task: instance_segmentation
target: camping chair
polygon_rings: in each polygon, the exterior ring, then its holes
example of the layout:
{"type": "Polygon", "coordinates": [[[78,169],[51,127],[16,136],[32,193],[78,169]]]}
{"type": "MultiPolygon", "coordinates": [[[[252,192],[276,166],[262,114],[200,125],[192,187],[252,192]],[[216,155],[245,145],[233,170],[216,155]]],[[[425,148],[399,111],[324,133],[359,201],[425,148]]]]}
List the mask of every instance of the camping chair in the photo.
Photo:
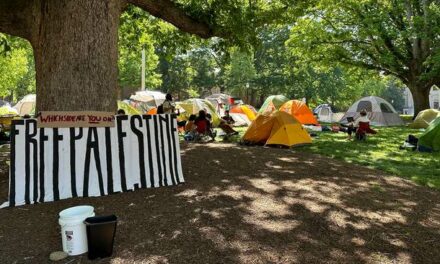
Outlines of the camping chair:
{"type": "Polygon", "coordinates": [[[209,121],[206,120],[205,122],[201,121],[195,123],[197,127],[194,141],[204,141],[205,136],[206,137],[210,137],[213,141],[215,138],[217,133],[216,132],[211,126],[209,122],[209,121]]]}
{"type": "Polygon", "coordinates": [[[359,126],[356,131],[356,139],[361,140],[366,140],[366,137],[367,133],[370,134],[374,134],[378,133],[374,130],[370,128],[369,122],[359,122],[359,126]]]}

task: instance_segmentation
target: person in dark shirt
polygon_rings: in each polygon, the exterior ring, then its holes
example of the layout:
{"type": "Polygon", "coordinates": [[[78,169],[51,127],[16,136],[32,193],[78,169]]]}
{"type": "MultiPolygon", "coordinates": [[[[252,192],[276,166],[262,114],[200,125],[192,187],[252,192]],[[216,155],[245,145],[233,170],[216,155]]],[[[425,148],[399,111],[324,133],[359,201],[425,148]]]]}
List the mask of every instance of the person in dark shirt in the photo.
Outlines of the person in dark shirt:
{"type": "Polygon", "coordinates": [[[10,143],[10,137],[5,133],[3,125],[0,125],[0,145],[10,143]]]}
{"type": "Polygon", "coordinates": [[[222,120],[224,120],[227,124],[232,125],[235,123],[234,119],[231,117],[228,110],[227,111],[226,109],[225,114],[222,118],[222,120]]]}
{"type": "Polygon", "coordinates": [[[165,114],[173,114],[175,113],[175,109],[176,107],[174,102],[173,101],[172,95],[168,93],[167,95],[166,93],[166,99],[163,103],[162,106],[164,115],[165,114]]]}
{"type": "Polygon", "coordinates": [[[235,122],[233,118],[229,115],[229,111],[227,109],[225,112],[225,116],[223,116],[219,126],[227,135],[228,136],[234,135],[238,134],[238,131],[235,131],[232,126],[235,122]]]}

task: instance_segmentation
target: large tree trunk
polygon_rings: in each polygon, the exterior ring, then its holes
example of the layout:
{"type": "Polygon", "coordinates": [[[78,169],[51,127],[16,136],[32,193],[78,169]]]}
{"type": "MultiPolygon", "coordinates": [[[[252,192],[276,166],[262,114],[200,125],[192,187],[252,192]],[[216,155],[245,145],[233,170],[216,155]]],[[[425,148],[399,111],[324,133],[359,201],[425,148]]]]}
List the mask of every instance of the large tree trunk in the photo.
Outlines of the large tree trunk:
{"type": "Polygon", "coordinates": [[[429,96],[430,88],[422,87],[418,86],[415,84],[411,85],[408,85],[409,88],[412,94],[414,103],[414,117],[421,111],[425,110],[430,108],[429,100],[429,96]]]}
{"type": "Polygon", "coordinates": [[[153,15],[167,21],[182,30],[206,38],[213,36],[213,30],[205,23],[194,19],[172,0],[0,0],[0,31],[29,40],[33,46],[36,66],[37,92],[37,111],[76,111],[83,110],[112,111],[116,110],[118,68],[117,67],[118,49],[117,44],[119,17],[124,7],[129,3],[139,6],[153,15]]]}
{"type": "Polygon", "coordinates": [[[37,87],[37,111],[72,111],[91,110],[116,112],[118,66],[117,65],[118,54],[117,43],[119,20],[121,10],[120,1],[116,0],[49,0],[41,2],[41,13],[39,33],[31,42],[34,49],[37,87]]]}

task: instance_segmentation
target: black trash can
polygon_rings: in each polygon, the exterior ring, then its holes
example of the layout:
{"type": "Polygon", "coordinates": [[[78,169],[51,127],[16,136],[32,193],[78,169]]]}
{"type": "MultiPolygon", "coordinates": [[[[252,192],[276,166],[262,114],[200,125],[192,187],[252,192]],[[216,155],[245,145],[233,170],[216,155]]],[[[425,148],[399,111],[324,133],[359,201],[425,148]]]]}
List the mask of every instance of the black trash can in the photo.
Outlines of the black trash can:
{"type": "Polygon", "coordinates": [[[87,234],[88,244],[88,258],[92,260],[97,258],[101,258],[110,257],[113,251],[114,238],[116,231],[117,222],[117,218],[114,214],[109,216],[88,217],[85,221],[87,234]]]}

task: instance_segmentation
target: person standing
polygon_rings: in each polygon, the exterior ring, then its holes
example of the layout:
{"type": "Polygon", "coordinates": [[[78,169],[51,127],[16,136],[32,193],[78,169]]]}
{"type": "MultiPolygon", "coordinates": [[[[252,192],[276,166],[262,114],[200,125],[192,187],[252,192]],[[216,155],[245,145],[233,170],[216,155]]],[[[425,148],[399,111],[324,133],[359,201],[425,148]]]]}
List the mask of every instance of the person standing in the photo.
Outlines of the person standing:
{"type": "Polygon", "coordinates": [[[168,93],[167,95],[166,93],[166,98],[163,104],[162,105],[163,113],[166,114],[173,114],[175,113],[175,109],[176,107],[174,102],[173,101],[172,95],[168,93]]]}

